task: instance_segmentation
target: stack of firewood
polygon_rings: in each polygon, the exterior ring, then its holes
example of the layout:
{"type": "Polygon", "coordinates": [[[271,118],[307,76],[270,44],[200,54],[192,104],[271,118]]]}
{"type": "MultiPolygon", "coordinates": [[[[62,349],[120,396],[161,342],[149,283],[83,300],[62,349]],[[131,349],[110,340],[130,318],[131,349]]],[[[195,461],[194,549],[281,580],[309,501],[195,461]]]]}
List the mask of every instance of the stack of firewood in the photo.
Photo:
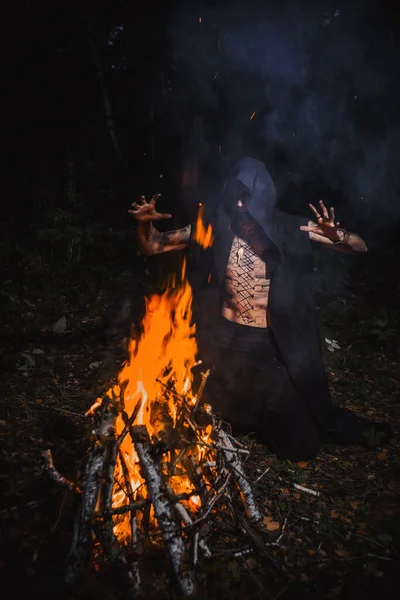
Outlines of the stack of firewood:
{"type": "Polygon", "coordinates": [[[239,521],[241,529],[255,539],[250,531],[263,519],[242,465],[250,451],[231,435],[221,421],[213,416],[210,405],[201,404],[201,397],[209,372],[202,374],[196,401],[176,393],[172,386],[165,386],[165,394],[150,405],[150,427],[136,423],[140,408],[140,398],[130,415],[126,410],[123,385],[102,399],[90,416],[93,421],[92,439],[78,482],[74,483],[61,476],[54,466],[49,449],[43,454],[47,472],[53,479],[77,493],[79,499],[67,564],[66,581],[73,585],[95,558],[94,548],[101,548],[103,559],[118,572],[130,596],[137,597],[141,592],[141,564],[146,553],[154,545],[163,546],[168,555],[178,588],[184,596],[191,596],[196,588],[199,553],[206,557],[211,557],[208,536],[212,519],[224,513],[239,521]],[[133,489],[130,469],[121,447],[126,436],[130,436],[142,483],[137,489],[133,489]],[[122,518],[129,521],[129,535],[123,539],[118,535],[118,523],[122,518]],[[174,482],[183,476],[187,482],[185,493],[179,493],[174,482]],[[115,423],[118,417],[122,417],[125,425],[117,435],[115,423]],[[115,490],[123,491],[124,502],[115,503],[115,490]],[[173,420],[168,407],[172,395],[176,412],[173,420]]]}

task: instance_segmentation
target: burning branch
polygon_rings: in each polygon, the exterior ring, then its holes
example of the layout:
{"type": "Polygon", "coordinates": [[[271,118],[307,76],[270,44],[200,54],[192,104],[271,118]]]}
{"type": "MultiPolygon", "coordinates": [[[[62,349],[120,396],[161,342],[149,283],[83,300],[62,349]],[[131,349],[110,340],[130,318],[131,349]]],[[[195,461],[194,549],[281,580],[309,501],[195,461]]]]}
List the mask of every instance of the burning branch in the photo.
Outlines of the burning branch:
{"type": "Polygon", "coordinates": [[[81,490],[68,559],[66,578],[69,583],[75,583],[94,556],[93,539],[97,541],[106,560],[124,583],[129,596],[136,597],[141,593],[142,579],[141,562],[147,551],[157,546],[165,549],[181,594],[189,596],[195,593],[199,549],[205,558],[210,557],[209,538],[217,520],[235,519],[240,530],[247,532],[251,544],[261,536],[252,531],[252,524],[261,521],[262,517],[244,470],[241,457],[250,451],[222,429],[222,423],[212,415],[211,406],[200,403],[209,372],[197,374],[197,394],[193,392],[197,350],[191,318],[191,290],[185,281],[181,287],[149,299],[140,342],[131,341],[131,360],[123,366],[119,379],[120,383],[112,388],[102,400],[98,400],[87,414],[95,423],[92,440],[79,486],[67,480],[55,470],[50,453],[46,454],[47,470],[52,478],[72,490],[81,490]]]}
{"type": "Polygon", "coordinates": [[[162,532],[164,539],[171,561],[173,569],[182,593],[186,596],[193,594],[194,586],[193,574],[190,569],[189,562],[184,545],[184,541],[173,515],[173,508],[169,502],[159,464],[153,459],[152,455],[153,447],[145,426],[136,426],[132,432],[132,438],[139,456],[144,476],[147,482],[149,493],[152,499],[155,515],[162,532]]]}

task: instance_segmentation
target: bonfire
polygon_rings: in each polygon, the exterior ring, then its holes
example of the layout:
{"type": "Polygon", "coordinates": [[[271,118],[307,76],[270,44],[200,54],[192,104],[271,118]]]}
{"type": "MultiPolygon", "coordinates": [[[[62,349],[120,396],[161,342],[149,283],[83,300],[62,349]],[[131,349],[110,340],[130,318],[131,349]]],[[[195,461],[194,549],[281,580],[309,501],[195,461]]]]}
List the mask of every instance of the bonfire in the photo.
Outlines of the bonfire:
{"type": "MultiPolygon", "coordinates": [[[[224,423],[213,415],[211,405],[202,402],[202,396],[209,374],[197,357],[196,328],[192,318],[192,292],[183,266],[179,283],[171,279],[164,292],[148,296],[140,335],[134,335],[129,345],[129,359],[122,367],[117,382],[102,398],[98,398],[87,414],[93,423],[91,442],[79,481],[71,482],[57,472],[49,450],[44,453],[47,472],[60,483],[77,493],[80,498],[67,562],[66,581],[73,585],[100,552],[109,565],[117,569],[130,596],[137,597],[141,592],[141,566],[146,553],[155,547],[162,547],[168,556],[177,586],[184,597],[195,593],[199,554],[206,559],[212,555],[208,541],[211,519],[224,512],[236,520],[252,538],[251,525],[263,520],[244,470],[243,461],[250,451],[231,435],[224,423]]],[[[204,228],[204,237],[198,236],[199,242],[212,243],[212,233],[204,228]]]]}

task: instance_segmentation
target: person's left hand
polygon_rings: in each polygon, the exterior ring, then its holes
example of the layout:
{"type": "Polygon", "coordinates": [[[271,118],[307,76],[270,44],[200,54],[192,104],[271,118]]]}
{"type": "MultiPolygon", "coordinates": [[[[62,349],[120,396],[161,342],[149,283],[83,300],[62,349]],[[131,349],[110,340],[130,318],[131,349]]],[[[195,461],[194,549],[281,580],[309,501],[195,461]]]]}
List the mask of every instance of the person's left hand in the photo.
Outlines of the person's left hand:
{"type": "Polygon", "coordinates": [[[317,220],[317,224],[313,223],[309,223],[309,226],[301,226],[300,229],[311,233],[313,238],[317,240],[321,238],[327,238],[335,242],[341,239],[341,233],[344,233],[339,227],[339,223],[335,221],[335,213],[332,207],[329,209],[329,213],[322,200],[319,200],[319,211],[314,205],[310,204],[309,205],[317,220]]]}

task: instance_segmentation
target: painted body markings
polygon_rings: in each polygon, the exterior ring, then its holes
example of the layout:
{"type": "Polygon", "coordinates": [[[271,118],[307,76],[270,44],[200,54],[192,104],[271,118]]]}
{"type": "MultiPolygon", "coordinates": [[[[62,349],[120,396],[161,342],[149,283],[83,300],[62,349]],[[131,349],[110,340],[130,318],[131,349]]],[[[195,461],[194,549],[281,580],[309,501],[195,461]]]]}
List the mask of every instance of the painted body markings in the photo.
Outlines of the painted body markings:
{"type": "Polygon", "coordinates": [[[226,294],[222,314],[227,319],[244,325],[264,328],[269,325],[268,306],[268,297],[270,285],[270,281],[267,275],[266,263],[254,250],[249,244],[235,235],[231,249],[225,279],[225,288],[226,294]]]}
{"type": "Polygon", "coordinates": [[[156,228],[152,227],[150,228],[149,237],[149,242],[152,247],[153,254],[157,254],[172,250],[179,250],[185,248],[190,239],[191,231],[191,225],[188,225],[181,229],[173,230],[163,232],[159,232],[156,228]]]}

